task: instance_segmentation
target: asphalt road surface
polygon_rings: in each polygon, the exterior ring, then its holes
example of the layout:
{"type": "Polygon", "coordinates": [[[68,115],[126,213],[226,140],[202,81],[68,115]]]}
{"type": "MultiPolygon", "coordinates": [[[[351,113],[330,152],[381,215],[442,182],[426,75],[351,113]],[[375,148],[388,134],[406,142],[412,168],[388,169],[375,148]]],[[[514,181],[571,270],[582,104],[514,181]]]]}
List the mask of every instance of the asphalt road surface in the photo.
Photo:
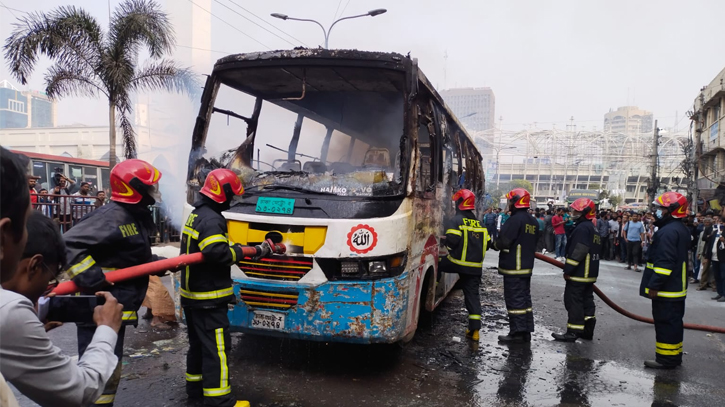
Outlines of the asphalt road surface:
{"type": "MultiPolygon", "coordinates": [[[[482,292],[484,307],[482,339],[477,347],[465,340],[464,331],[467,318],[460,290],[455,290],[435,313],[431,326],[420,328],[414,340],[406,346],[366,346],[308,342],[235,334],[229,363],[234,394],[240,399],[249,399],[254,407],[406,406],[716,406],[725,404],[723,377],[725,359],[723,335],[694,331],[685,331],[683,367],[672,371],[654,371],[643,368],[642,360],[654,358],[655,343],[653,326],[627,319],[610,309],[597,298],[597,328],[594,341],[565,344],[554,342],[549,334],[564,329],[566,318],[562,297],[564,281],[558,268],[536,261],[532,289],[537,330],[530,345],[499,345],[495,337],[508,331],[502,293],[502,279],[496,274],[497,254],[489,251],[485,262],[482,292]]],[[[187,400],[184,389],[186,338],[183,327],[160,333],[143,324],[127,331],[123,379],[115,406],[202,406],[199,401],[187,400]]],[[[617,262],[602,262],[598,286],[618,304],[640,315],[651,316],[650,301],[637,296],[641,274],[626,270],[617,262]]],[[[725,304],[710,300],[713,292],[689,290],[685,322],[725,327],[725,304]]],[[[51,338],[68,354],[76,354],[75,329],[71,324],[52,331],[51,338]]],[[[21,406],[35,405],[23,398],[21,406]]]]}

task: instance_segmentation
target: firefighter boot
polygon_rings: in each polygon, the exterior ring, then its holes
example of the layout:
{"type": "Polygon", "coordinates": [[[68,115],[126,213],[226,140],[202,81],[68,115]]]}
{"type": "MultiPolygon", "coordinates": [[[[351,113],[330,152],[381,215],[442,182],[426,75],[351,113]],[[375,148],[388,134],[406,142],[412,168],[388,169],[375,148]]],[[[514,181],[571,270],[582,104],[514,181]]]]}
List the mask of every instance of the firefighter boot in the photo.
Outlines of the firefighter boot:
{"type": "Polygon", "coordinates": [[[468,330],[467,328],[466,333],[466,338],[467,338],[474,341],[479,341],[480,337],[479,330],[468,330]]]}
{"type": "Polygon", "coordinates": [[[651,368],[654,369],[673,369],[677,367],[676,365],[671,366],[667,365],[664,365],[654,360],[645,360],[644,363],[645,367],[651,368]]]}
{"type": "Polygon", "coordinates": [[[528,332],[511,332],[506,335],[500,335],[498,338],[499,342],[510,343],[524,343],[531,342],[531,334],[528,332]]]}
{"type": "Polygon", "coordinates": [[[578,337],[585,340],[592,340],[593,338],[594,329],[596,324],[596,319],[592,318],[585,321],[585,327],[583,332],[578,334],[578,337]]]}
{"type": "Polygon", "coordinates": [[[566,342],[575,342],[578,337],[580,337],[574,332],[570,330],[567,330],[566,332],[562,334],[556,333],[552,333],[552,337],[557,341],[566,342]]]}

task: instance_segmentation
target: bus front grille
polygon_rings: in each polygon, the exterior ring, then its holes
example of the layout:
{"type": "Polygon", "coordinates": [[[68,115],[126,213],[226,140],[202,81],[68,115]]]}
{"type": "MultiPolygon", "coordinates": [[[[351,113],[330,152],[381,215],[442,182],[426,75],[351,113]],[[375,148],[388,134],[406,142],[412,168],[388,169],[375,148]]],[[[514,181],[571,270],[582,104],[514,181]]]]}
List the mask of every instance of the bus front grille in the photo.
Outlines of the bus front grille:
{"type": "Polygon", "coordinates": [[[240,290],[240,295],[242,299],[246,304],[255,308],[286,309],[296,305],[298,300],[298,293],[281,293],[268,291],[254,290],[240,290]]]}
{"type": "Polygon", "coordinates": [[[313,263],[312,258],[298,257],[274,256],[274,258],[267,257],[256,260],[247,257],[238,263],[239,268],[248,276],[257,278],[274,280],[291,281],[296,281],[300,279],[310,271],[313,263]]]}

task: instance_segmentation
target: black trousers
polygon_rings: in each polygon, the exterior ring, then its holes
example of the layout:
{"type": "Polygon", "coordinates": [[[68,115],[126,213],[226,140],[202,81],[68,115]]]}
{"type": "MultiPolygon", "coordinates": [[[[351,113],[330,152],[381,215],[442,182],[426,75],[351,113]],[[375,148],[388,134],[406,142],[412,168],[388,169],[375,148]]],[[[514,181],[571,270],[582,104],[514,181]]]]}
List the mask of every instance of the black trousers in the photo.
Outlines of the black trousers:
{"type": "Polygon", "coordinates": [[[654,299],[652,302],[652,312],[655,326],[656,338],[656,361],[661,364],[669,366],[676,366],[681,365],[682,361],[683,341],[684,334],[683,319],[685,311],[685,301],[669,301],[654,299]]]}
{"type": "Polygon", "coordinates": [[[184,311],[188,330],[189,350],[187,354],[186,387],[188,396],[192,398],[204,397],[204,406],[230,407],[235,405],[236,401],[232,395],[229,380],[228,360],[231,343],[227,313],[227,305],[221,307],[209,308],[202,308],[184,307],[184,311]]]}
{"type": "MultiPolygon", "coordinates": [[[[125,326],[122,326],[118,333],[118,337],[114,353],[118,358],[118,363],[110,379],[106,384],[102,394],[93,405],[104,406],[106,407],[113,406],[118,387],[120,382],[122,370],[123,344],[124,344],[125,326]]],[[[97,327],[88,325],[79,325],[77,328],[77,340],[79,357],[83,355],[85,351],[91,342],[97,327]]]]}
{"type": "Polygon", "coordinates": [[[601,238],[601,250],[602,256],[605,260],[609,260],[609,250],[610,252],[609,246],[610,242],[609,241],[608,236],[605,236],[601,238]]]}
{"type": "Polygon", "coordinates": [[[530,287],[531,277],[515,277],[504,275],[504,293],[506,306],[508,313],[511,333],[534,332],[534,322],[530,287]]]}
{"type": "Polygon", "coordinates": [[[636,265],[640,264],[641,260],[641,252],[642,250],[641,241],[627,241],[628,265],[636,265]]]}
{"type": "MultiPolygon", "coordinates": [[[[460,278],[459,284],[464,294],[464,302],[469,315],[468,318],[468,329],[472,331],[481,329],[481,315],[482,311],[479,288],[480,290],[481,275],[461,273],[458,273],[460,278]]],[[[439,259],[439,265],[438,282],[443,273],[456,273],[456,266],[451,261],[444,257],[439,259]]]]}
{"type": "MultiPolygon", "coordinates": [[[[593,295],[593,283],[586,283],[566,281],[564,296],[565,307],[568,313],[567,330],[580,334],[586,331],[588,326],[587,321],[595,319],[595,305],[593,295]]],[[[593,326],[591,329],[593,335],[593,326]]]]}
{"type": "Polygon", "coordinates": [[[460,284],[464,294],[464,300],[466,308],[468,312],[468,329],[472,331],[481,329],[481,316],[482,310],[479,289],[480,288],[481,276],[465,274],[459,274],[460,278],[460,284]]]}

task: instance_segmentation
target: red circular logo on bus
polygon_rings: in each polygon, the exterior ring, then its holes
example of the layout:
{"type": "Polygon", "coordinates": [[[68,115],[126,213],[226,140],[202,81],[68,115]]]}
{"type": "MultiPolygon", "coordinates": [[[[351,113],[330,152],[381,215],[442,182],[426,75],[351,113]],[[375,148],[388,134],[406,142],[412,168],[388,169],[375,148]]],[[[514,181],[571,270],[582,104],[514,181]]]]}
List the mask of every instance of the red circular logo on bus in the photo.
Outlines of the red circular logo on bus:
{"type": "Polygon", "coordinates": [[[377,244],[377,234],[374,229],[368,225],[364,225],[360,224],[352,228],[350,232],[347,235],[347,244],[350,248],[352,252],[359,254],[364,254],[371,251],[377,244]]]}

